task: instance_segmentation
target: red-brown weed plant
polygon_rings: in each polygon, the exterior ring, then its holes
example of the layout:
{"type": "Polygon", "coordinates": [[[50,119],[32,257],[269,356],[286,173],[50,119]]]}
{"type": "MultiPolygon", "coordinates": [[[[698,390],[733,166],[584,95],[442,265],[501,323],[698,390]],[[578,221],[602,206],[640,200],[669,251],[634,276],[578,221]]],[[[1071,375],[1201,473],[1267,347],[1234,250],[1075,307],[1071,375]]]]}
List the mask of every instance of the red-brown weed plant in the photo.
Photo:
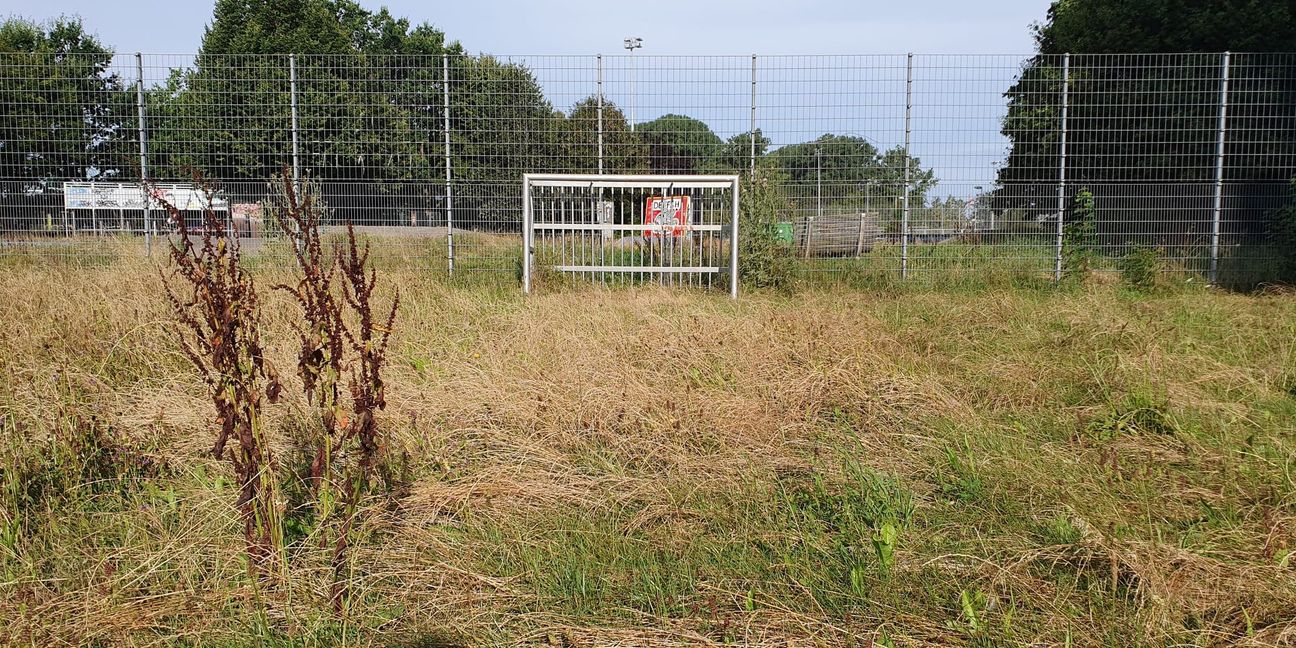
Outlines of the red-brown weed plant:
{"type": "Polygon", "coordinates": [[[335,612],[341,612],[347,593],[349,578],[348,548],[360,500],[368,492],[381,450],[376,413],[386,407],[384,384],[381,375],[392,330],[399,305],[399,293],[394,297],[389,311],[381,322],[375,319],[372,298],[377,282],[377,271],[368,264],[370,249],[368,243],[361,247],[357,245],[354,227],[348,222],[345,249],[340,243],[336,248],[342,280],[342,294],[356,321],[352,326],[342,328],[356,360],[350,368],[349,386],[352,404],[351,416],[343,432],[343,446],[356,446],[360,452],[347,478],[347,487],[342,494],[346,511],[342,529],[336,536],[332,560],[334,579],[331,591],[335,612]]]}
{"type": "Polygon", "coordinates": [[[337,273],[337,254],[328,255],[319,230],[320,220],[324,213],[306,184],[304,191],[286,171],[278,180],[281,199],[277,216],[291,244],[295,263],[299,276],[295,285],[277,284],[274,288],[289,293],[303,312],[303,321],[294,325],[299,341],[297,371],[303,382],[303,390],[308,404],[319,412],[320,426],[312,439],[313,453],[310,469],[310,492],[326,510],[316,512],[322,517],[327,517],[334,457],[341,448],[340,424],[346,428],[347,420],[340,401],[340,384],[342,377],[346,337],[341,302],[335,295],[333,281],[337,273]]]}
{"type": "Polygon", "coordinates": [[[319,230],[324,211],[307,184],[301,186],[286,168],[281,177],[279,217],[291,242],[299,276],[296,284],[275,286],[291,294],[303,312],[303,322],[296,327],[299,339],[298,368],[307,402],[318,411],[320,426],[315,436],[310,478],[321,528],[339,513],[333,509],[335,500],[341,504],[340,525],[334,535],[331,562],[334,574],[330,595],[335,613],[343,612],[349,578],[348,550],[361,501],[369,489],[382,449],[376,413],[386,407],[384,384],[381,375],[399,303],[398,293],[384,316],[375,317],[373,297],[378,275],[369,262],[370,246],[358,244],[353,226],[348,220],[345,241],[335,243],[329,256],[319,230]],[[350,409],[343,409],[339,393],[343,373],[349,378],[350,409]]]}
{"type": "Polygon", "coordinates": [[[381,375],[400,300],[398,291],[385,318],[381,320],[375,320],[372,298],[377,282],[377,272],[368,262],[370,251],[368,242],[362,247],[358,246],[352,224],[348,221],[346,247],[339,244],[337,248],[340,264],[344,299],[357,320],[355,325],[342,329],[357,359],[352,367],[349,383],[354,415],[347,430],[348,436],[356,440],[361,451],[360,462],[366,479],[372,471],[380,449],[375,413],[386,406],[384,385],[381,375]]]}
{"type": "Polygon", "coordinates": [[[215,458],[229,458],[239,486],[236,504],[243,522],[249,573],[259,577],[272,576],[282,548],[282,522],[276,496],[275,463],[262,418],[263,397],[274,403],[282,387],[273,368],[266,359],[260,335],[260,307],[254,281],[241,265],[238,239],[228,237],[224,221],[212,207],[214,187],[195,172],[194,179],[205,199],[200,232],[192,232],[181,209],[159,198],[174,230],[170,240],[170,270],[162,270],[162,282],[177,325],[172,328],[185,355],[200,374],[216,411],[216,421],[219,427],[212,451],[215,458]]]}

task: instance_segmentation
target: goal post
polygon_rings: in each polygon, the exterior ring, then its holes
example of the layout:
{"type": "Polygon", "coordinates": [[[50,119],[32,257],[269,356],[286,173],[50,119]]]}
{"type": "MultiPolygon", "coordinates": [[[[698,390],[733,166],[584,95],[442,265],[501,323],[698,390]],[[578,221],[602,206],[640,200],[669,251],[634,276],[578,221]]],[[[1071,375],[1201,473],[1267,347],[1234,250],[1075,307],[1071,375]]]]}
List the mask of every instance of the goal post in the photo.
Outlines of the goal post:
{"type": "Polygon", "coordinates": [[[738,296],[738,255],[739,177],[735,175],[646,175],[524,174],[522,197],[523,219],[523,257],[522,280],[524,293],[531,293],[539,269],[583,277],[606,284],[655,284],[727,289],[733,299],[738,296]]]}

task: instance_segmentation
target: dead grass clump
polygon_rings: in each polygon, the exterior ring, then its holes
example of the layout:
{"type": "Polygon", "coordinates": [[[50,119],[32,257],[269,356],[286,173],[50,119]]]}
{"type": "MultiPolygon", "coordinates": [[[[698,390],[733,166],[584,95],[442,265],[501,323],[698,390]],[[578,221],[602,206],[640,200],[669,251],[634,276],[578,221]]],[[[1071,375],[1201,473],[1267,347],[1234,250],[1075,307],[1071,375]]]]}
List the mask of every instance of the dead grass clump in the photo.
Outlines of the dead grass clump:
{"type": "Polygon", "coordinates": [[[1052,597],[1092,597],[1094,590],[1127,602],[1142,625],[1138,634],[1148,639],[1175,642],[1190,637],[1208,638],[1212,643],[1237,641],[1255,637],[1260,632],[1281,634],[1291,624],[1290,611],[1296,608],[1296,577],[1289,571],[1270,566],[1231,564],[1159,543],[1112,539],[1081,523],[1083,537],[1079,541],[1030,551],[1009,562],[991,581],[1007,592],[1031,583],[1053,592],[1052,597]],[[1058,590],[1058,580],[1041,581],[1046,573],[1069,573],[1077,578],[1067,580],[1069,590],[1058,590]]]}

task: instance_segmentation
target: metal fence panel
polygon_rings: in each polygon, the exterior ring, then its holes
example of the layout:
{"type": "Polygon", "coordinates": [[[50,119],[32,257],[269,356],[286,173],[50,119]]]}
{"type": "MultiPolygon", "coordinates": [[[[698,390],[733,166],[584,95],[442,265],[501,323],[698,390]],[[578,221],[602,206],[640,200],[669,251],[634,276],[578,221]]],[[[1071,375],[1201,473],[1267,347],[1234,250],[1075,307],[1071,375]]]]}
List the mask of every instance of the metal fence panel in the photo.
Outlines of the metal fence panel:
{"type": "Polygon", "coordinates": [[[4,53],[0,66],[0,255],[84,260],[151,251],[150,234],[169,231],[162,213],[111,198],[139,182],[186,183],[197,170],[228,200],[231,228],[267,259],[275,249],[272,177],[291,169],[307,176],[330,209],[329,227],[350,221],[375,241],[375,257],[422,264],[435,273],[517,272],[522,254],[522,174],[765,174],[780,188],[779,231],[804,272],[812,276],[899,275],[936,281],[989,272],[1054,279],[1082,247],[1097,270],[1113,270],[1132,251],[1155,249],[1167,268],[1233,284],[1273,278],[1285,252],[1275,245],[1275,212],[1291,202],[1289,184],[1296,171],[1296,54],[1211,53],[1103,55],[600,56],[296,55],[48,55],[4,53]],[[78,202],[64,192],[65,183],[88,183],[102,200],[78,202]]]}

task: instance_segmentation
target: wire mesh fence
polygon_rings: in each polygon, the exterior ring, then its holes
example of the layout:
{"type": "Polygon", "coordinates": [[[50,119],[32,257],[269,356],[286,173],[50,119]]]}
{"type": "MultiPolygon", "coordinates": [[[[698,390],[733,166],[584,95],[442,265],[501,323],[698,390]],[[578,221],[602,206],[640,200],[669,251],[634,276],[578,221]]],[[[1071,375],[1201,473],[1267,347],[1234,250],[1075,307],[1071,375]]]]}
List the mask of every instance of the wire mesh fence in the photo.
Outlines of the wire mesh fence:
{"type": "Polygon", "coordinates": [[[640,174],[768,174],[784,195],[777,232],[806,273],[945,277],[971,273],[1007,272],[1048,278],[1062,275],[1082,255],[1088,268],[1111,269],[1132,252],[1153,249],[1165,268],[1236,284],[1272,279],[1291,254],[1275,235],[1296,169],[1296,54],[1278,54],[718,56],[199,55],[4,54],[0,63],[0,255],[84,260],[109,247],[147,254],[171,229],[149,192],[169,186],[169,199],[193,198],[193,169],[214,182],[231,227],[252,254],[275,250],[272,176],[287,171],[309,176],[329,210],[330,227],[350,221],[374,241],[376,256],[419,263],[438,273],[519,272],[523,236],[521,190],[525,173],[640,174]]]}

